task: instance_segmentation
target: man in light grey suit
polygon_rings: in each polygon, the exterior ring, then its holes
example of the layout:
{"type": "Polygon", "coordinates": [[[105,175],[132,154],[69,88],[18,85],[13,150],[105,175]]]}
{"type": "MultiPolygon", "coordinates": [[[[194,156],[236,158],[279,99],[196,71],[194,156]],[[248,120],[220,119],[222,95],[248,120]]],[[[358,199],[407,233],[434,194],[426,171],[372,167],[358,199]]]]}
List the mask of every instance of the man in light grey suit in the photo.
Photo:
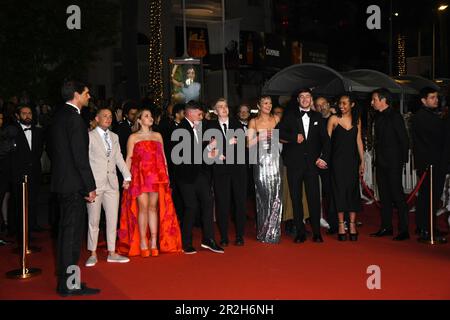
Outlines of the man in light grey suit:
{"type": "Polygon", "coordinates": [[[101,108],[97,112],[95,119],[97,123],[97,127],[89,133],[89,160],[95,180],[97,197],[95,201],[87,204],[89,218],[88,241],[88,248],[91,252],[91,255],[86,262],[87,267],[93,266],[98,262],[96,252],[98,240],[101,207],[103,206],[106,218],[106,226],[108,254],[107,262],[126,263],[129,259],[116,253],[115,248],[116,240],[119,203],[119,188],[118,179],[116,173],[116,166],[118,167],[124,178],[123,188],[127,189],[131,180],[131,175],[122,156],[118,136],[107,128],[111,126],[113,114],[108,108],[101,108]]]}

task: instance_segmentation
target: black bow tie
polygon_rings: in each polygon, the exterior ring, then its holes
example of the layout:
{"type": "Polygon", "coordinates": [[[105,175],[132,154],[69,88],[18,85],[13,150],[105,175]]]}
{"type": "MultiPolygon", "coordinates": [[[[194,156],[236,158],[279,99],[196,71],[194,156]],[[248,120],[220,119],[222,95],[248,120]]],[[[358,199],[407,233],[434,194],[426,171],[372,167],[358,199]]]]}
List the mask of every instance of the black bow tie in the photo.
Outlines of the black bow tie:
{"type": "Polygon", "coordinates": [[[28,130],[32,131],[30,130],[32,130],[31,126],[30,128],[24,128],[23,130],[24,132],[28,130]]]}
{"type": "Polygon", "coordinates": [[[300,113],[301,113],[301,117],[302,117],[306,114],[309,118],[311,115],[311,111],[305,111],[301,110],[300,113]]]}

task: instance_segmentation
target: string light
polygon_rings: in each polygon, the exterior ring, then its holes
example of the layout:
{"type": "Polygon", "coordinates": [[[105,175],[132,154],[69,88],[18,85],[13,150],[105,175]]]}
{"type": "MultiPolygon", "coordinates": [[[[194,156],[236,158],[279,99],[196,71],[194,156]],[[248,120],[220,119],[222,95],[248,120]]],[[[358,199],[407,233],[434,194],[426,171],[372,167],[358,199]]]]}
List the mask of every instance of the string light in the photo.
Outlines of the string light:
{"type": "Polygon", "coordinates": [[[398,75],[401,76],[406,75],[406,66],[405,47],[405,36],[404,36],[400,34],[397,37],[397,49],[398,75]]]}
{"type": "Polygon", "coordinates": [[[161,16],[162,8],[162,0],[150,0],[150,35],[149,58],[149,86],[154,95],[154,103],[160,106],[162,101],[163,93],[163,84],[162,73],[163,69],[162,46],[161,16]]]}

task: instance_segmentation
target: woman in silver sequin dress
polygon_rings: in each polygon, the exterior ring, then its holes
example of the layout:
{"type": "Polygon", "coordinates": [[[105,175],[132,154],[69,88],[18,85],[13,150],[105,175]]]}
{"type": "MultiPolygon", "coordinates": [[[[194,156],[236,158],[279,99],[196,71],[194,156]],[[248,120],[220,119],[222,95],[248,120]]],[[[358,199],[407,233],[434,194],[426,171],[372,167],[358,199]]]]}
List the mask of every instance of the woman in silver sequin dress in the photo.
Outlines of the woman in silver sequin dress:
{"type": "Polygon", "coordinates": [[[254,174],[256,197],[257,235],[257,240],[268,243],[276,243],[280,242],[281,230],[282,204],[281,185],[280,162],[280,144],[276,133],[274,129],[280,120],[277,116],[271,114],[272,106],[272,102],[270,96],[262,96],[258,101],[259,115],[249,122],[248,131],[248,143],[250,150],[250,155],[256,156],[254,168],[254,174]]]}

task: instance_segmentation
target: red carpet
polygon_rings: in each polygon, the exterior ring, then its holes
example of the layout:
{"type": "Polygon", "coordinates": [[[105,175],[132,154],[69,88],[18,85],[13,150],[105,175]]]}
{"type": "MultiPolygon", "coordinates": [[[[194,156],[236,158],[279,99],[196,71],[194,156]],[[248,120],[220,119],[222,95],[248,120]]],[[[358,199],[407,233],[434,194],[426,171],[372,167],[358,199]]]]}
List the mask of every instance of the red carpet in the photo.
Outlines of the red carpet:
{"type": "MultiPolygon", "coordinates": [[[[358,242],[338,242],[335,236],[324,235],[324,244],[316,244],[309,240],[302,244],[294,244],[291,238],[284,234],[280,245],[263,244],[255,241],[254,220],[249,221],[245,247],[228,246],[222,256],[200,248],[200,231],[196,228],[194,245],[199,251],[196,255],[165,254],[155,258],[134,257],[129,264],[111,264],[106,262],[106,252],[100,252],[100,262],[93,268],[80,267],[82,280],[92,287],[102,288],[102,293],[89,299],[190,299],[255,299],[259,300],[296,299],[450,299],[450,244],[432,246],[418,243],[415,238],[404,242],[393,242],[390,237],[377,239],[367,236],[378,229],[378,210],[373,206],[368,206],[358,218],[365,224],[359,228],[360,236],[358,242]],[[365,284],[369,275],[366,271],[369,265],[378,265],[381,269],[381,290],[369,290],[365,284]]],[[[55,293],[56,282],[52,244],[48,232],[37,236],[36,244],[42,247],[42,252],[31,255],[29,266],[43,269],[42,275],[28,280],[11,280],[4,277],[7,271],[18,268],[18,255],[11,254],[11,246],[0,247],[0,299],[61,299],[55,293]]],[[[414,214],[410,214],[411,235],[414,227],[414,214]]],[[[85,249],[79,264],[83,265],[88,253],[85,249]]],[[[440,222],[445,232],[448,228],[443,222],[446,217],[440,216],[440,222]]]]}

